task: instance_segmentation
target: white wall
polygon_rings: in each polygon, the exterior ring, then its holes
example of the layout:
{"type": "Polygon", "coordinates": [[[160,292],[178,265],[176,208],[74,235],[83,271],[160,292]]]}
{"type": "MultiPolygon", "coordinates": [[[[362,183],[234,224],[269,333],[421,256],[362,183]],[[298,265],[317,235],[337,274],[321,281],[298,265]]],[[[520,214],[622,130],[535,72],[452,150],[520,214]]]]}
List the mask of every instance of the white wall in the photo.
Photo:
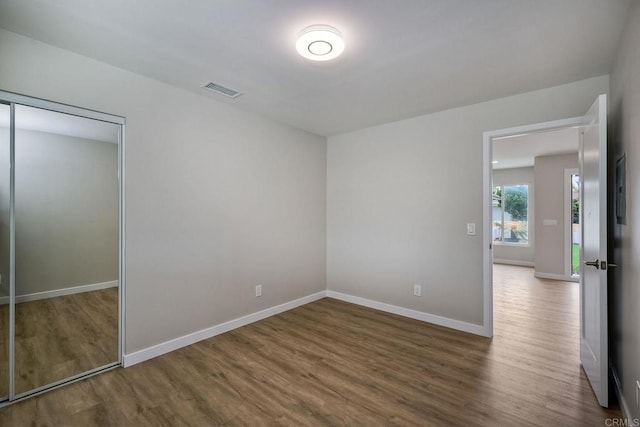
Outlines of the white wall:
{"type": "MultiPolygon", "coordinates": [[[[613,197],[611,197],[610,222],[612,226],[610,230],[612,247],[608,259],[619,265],[610,275],[609,298],[611,356],[613,365],[621,381],[625,404],[632,418],[640,419],[640,411],[636,404],[636,381],[640,380],[640,285],[640,227],[638,221],[640,217],[640,2],[633,2],[611,78],[610,118],[611,122],[609,162],[610,182],[615,183],[615,164],[619,156],[626,152],[626,224],[616,224],[613,197]]],[[[615,189],[612,187],[609,194],[614,194],[615,189]]]]}
{"type": "Polygon", "coordinates": [[[535,184],[536,188],[535,199],[537,215],[536,222],[535,277],[570,280],[566,271],[565,256],[566,247],[568,243],[566,232],[565,191],[565,169],[574,169],[579,167],[578,154],[569,154],[535,157],[535,184]],[[544,220],[555,221],[555,225],[544,225],[544,220]]]}
{"type": "Polygon", "coordinates": [[[483,323],[482,204],[482,132],[583,115],[599,93],[608,93],[608,76],[603,76],[569,84],[513,96],[330,137],[328,142],[327,269],[328,289],[477,325],[483,323]],[[414,297],[411,291],[414,283],[423,284],[423,297],[414,297]],[[466,236],[466,225],[470,222],[476,223],[477,236],[466,236]]]}
{"type": "Polygon", "coordinates": [[[324,290],[326,286],[326,139],[239,110],[204,97],[2,30],[0,34],[0,89],[125,116],[127,121],[126,132],[126,354],[251,313],[324,290]],[[254,285],[263,284],[264,297],[254,298],[254,285]]]}
{"type": "Polygon", "coordinates": [[[535,259],[535,235],[536,231],[535,218],[535,200],[534,167],[523,167],[521,168],[500,169],[492,171],[493,187],[498,186],[527,184],[529,187],[528,224],[528,233],[529,241],[527,245],[518,245],[512,244],[494,243],[493,248],[493,254],[494,262],[528,266],[533,266],[535,259]]]}

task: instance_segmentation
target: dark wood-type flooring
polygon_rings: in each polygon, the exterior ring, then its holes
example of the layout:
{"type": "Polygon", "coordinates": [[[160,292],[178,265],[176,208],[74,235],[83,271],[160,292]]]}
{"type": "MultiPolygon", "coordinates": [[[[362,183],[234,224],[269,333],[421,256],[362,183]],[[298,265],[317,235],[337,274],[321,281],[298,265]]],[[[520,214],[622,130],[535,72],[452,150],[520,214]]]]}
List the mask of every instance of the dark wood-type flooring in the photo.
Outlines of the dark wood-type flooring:
{"type": "Polygon", "coordinates": [[[131,426],[287,425],[512,426],[604,426],[606,418],[620,418],[618,409],[605,410],[599,407],[578,361],[578,290],[576,284],[533,279],[532,269],[497,265],[495,277],[495,337],[489,339],[396,316],[327,298],[125,369],[117,369],[0,409],[0,425],[131,426]]]}

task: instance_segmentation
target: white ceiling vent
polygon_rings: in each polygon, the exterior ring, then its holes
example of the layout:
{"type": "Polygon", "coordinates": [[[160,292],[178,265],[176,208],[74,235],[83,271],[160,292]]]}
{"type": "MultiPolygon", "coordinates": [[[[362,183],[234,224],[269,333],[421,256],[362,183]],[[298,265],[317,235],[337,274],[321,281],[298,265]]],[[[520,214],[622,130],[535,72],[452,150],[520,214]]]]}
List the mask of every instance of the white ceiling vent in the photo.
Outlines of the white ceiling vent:
{"type": "Polygon", "coordinates": [[[220,95],[234,99],[243,94],[237,91],[212,82],[209,82],[202,86],[204,88],[214,92],[220,95]]]}

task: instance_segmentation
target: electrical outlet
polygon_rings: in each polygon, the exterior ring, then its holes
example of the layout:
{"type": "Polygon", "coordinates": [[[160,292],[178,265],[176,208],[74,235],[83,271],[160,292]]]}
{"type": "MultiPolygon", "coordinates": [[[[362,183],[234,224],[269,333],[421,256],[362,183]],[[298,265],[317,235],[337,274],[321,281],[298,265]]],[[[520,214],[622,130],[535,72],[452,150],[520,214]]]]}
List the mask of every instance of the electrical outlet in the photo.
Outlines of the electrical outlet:
{"type": "Polygon", "coordinates": [[[414,296],[416,296],[420,297],[421,296],[421,292],[422,290],[421,285],[417,284],[414,284],[413,292],[414,296]]]}
{"type": "Polygon", "coordinates": [[[255,296],[257,297],[261,297],[262,295],[262,285],[260,284],[255,286],[255,296]]]}

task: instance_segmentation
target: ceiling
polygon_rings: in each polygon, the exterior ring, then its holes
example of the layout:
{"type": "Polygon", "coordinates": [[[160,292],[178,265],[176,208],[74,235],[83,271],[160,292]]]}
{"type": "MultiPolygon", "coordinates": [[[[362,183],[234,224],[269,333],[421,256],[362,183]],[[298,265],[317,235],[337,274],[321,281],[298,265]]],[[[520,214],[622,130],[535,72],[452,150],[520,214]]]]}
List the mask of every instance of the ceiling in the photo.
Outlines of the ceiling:
{"type": "Polygon", "coordinates": [[[548,155],[572,153],[578,153],[579,135],[579,129],[575,127],[551,131],[541,132],[511,137],[500,138],[493,140],[493,161],[497,161],[498,163],[493,164],[493,169],[503,169],[534,166],[534,161],[535,157],[548,155]]]}
{"type": "Polygon", "coordinates": [[[0,5],[0,27],[193,91],[320,135],[329,135],[609,73],[631,0],[290,0],[165,0],[113,0],[100,2],[81,0],[1,0],[0,5]],[[346,47],[342,57],[320,64],[299,57],[295,49],[296,34],[311,24],[329,24],[343,31],[346,47]],[[201,86],[210,80],[245,94],[233,100],[204,92],[201,86]]]}

